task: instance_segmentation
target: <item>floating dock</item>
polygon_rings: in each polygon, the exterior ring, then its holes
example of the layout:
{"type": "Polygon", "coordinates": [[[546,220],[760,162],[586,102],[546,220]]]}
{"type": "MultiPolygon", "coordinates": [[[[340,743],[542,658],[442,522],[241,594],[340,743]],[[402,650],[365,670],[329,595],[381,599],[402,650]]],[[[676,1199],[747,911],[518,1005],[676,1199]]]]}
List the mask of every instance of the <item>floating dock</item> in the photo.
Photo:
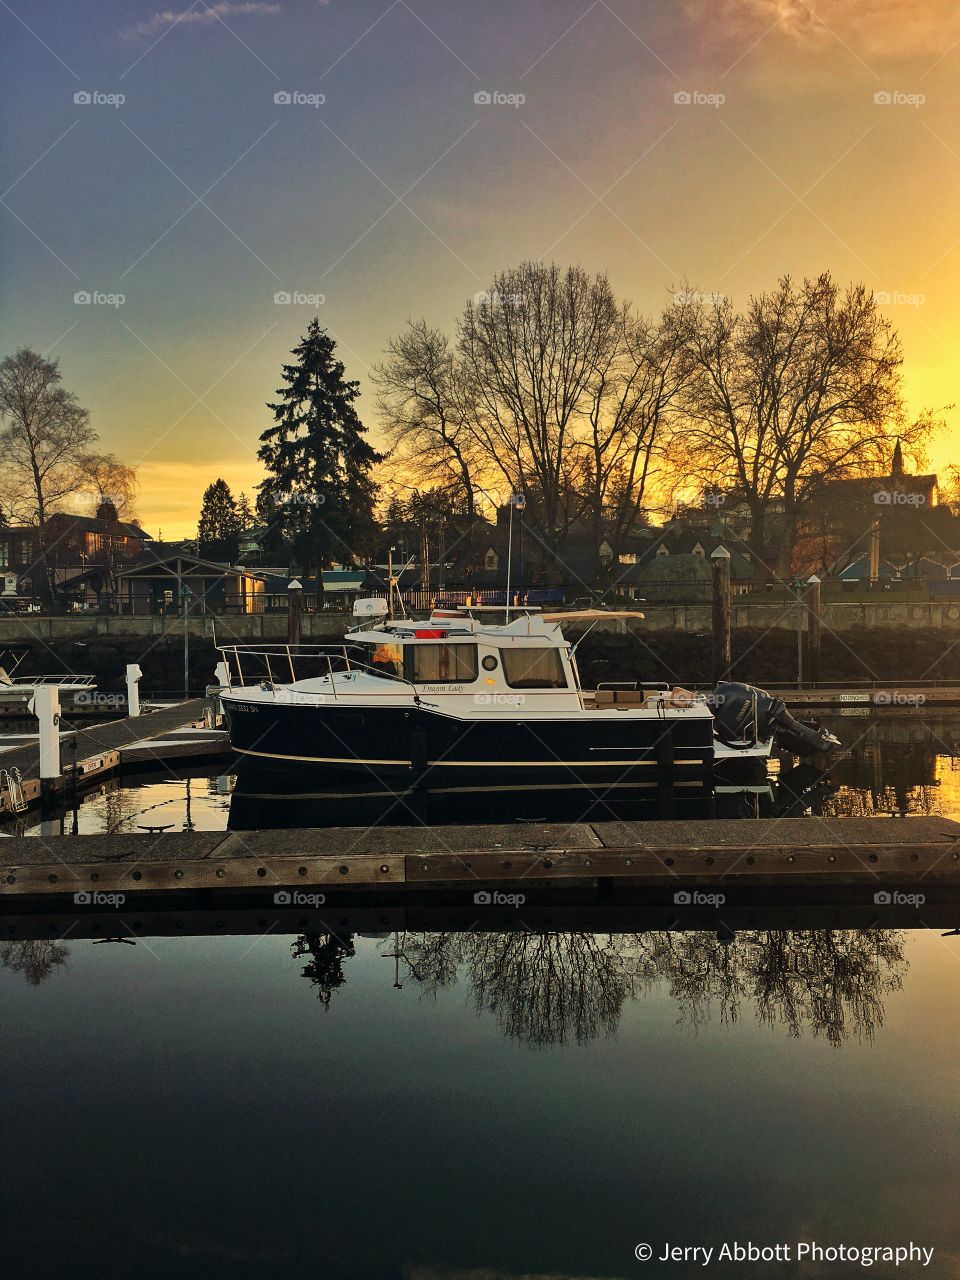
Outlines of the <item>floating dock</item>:
{"type": "Polygon", "coordinates": [[[960,901],[960,823],[938,817],[821,819],[815,818],[485,825],[454,827],[398,827],[25,837],[0,841],[0,905],[15,899],[81,895],[81,905],[96,905],[97,897],[248,890],[271,894],[319,893],[334,900],[357,894],[404,892],[481,892],[498,885],[513,894],[573,887],[691,892],[691,906],[700,890],[828,888],[887,893],[923,886],[924,896],[960,901]]]}
{"type": "Polygon", "coordinates": [[[908,684],[900,686],[893,682],[883,687],[864,687],[860,688],[819,686],[800,689],[771,686],[767,691],[782,698],[788,707],[812,707],[836,709],[855,707],[873,708],[879,711],[907,711],[916,707],[943,706],[960,706],[960,686],[912,686],[908,684]]]}
{"type": "MultiPolygon", "coordinates": [[[[141,768],[175,759],[179,762],[211,756],[230,756],[229,740],[225,730],[209,727],[212,704],[208,699],[198,698],[152,710],[139,716],[108,721],[91,727],[61,732],[60,745],[63,771],[60,777],[44,783],[44,789],[62,793],[76,785],[83,786],[126,765],[141,768]]],[[[18,770],[22,781],[22,795],[27,807],[39,801],[41,794],[39,741],[35,735],[22,735],[11,748],[4,749],[0,738],[0,772],[18,770]]],[[[18,811],[13,798],[5,787],[0,787],[0,815],[18,811]]]]}

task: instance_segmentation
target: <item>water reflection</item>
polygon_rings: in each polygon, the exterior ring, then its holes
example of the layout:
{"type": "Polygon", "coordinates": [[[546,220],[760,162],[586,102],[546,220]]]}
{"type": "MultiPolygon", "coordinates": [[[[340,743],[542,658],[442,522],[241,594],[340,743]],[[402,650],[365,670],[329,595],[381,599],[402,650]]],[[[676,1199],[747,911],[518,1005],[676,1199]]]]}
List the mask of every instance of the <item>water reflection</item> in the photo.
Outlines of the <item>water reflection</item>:
{"type": "Polygon", "coordinates": [[[22,975],[31,986],[38,986],[59,967],[65,965],[68,957],[68,948],[59,942],[46,939],[29,939],[21,941],[0,942],[0,967],[22,975]]]}
{"type": "Polygon", "coordinates": [[[960,815],[960,719],[955,715],[942,715],[923,709],[910,713],[892,715],[888,713],[824,718],[829,727],[850,745],[831,763],[829,774],[835,790],[825,801],[821,812],[827,817],[917,814],[951,816],[960,815]]]}
{"type": "MultiPolygon", "coordinates": [[[[374,935],[321,918],[290,941],[290,953],[324,1009],[349,998],[350,968],[359,961],[360,941],[368,950],[375,938],[380,959],[391,961],[389,976],[396,989],[412,987],[427,998],[460,988],[476,1015],[493,1017],[505,1039],[536,1048],[583,1044],[616,1034],[628,1002],[667,998],[676,1006],[677,1022],[695,1032],[713,1020],[730,1027],[751,1014],[760,1025],[783,1027],[795,1039],[808,1032],[838,1047],[851,1037],[870,1043],[883,1024],[885,997],[901,988],[908,968],[904,955],[904,932],[898,928],[773,928],[616,931],[527,927],[481,932],[452,920],[450,928],[412,929],[401,927],[374,935]]],[[[0,965],[35,987],[62,971],[70,955],[63,921],[36,916],[4,919],[4,930],[22,935],[0,943],[0,965]],[[55,932],[58,938],[29,935],[55,932]]],[[[135,943],[156,935],[222,934],[226,923],[219,912],[196,913],[188,919],[158,911],[148,923],[134,917],[111,920],[115,933],[93,940],[135,943]]],[[[244,931],[267,936],[282,924],[254,911],[241,918],[244,931]]]]}
{"type": "MultiPolygon", "coordinates": [[[[719,939],[715,933],[664,930],[633,934],[541,933],[420,932],[394,936],[385,954],[397,961],[398,985],[411,980],[427,995],[463,984],[468,1002],[477,1013],[493,1016],[505,1038],[536,1048],[584,1043],[616,1034],[626,1002],[666,994],[676,1003],[679,1022],[695,1030],[716,1016],[722,1024],[736,1024],[748,1009],[762,1025],[781,1026],[796,1039],[806,1030],[838,1047],[850,1036],[870,1042],[883,1024],[884,996],[901,988],[907,969],[901,931],[853,930],[752,930],[719,939]]],[[[357,953],[353,936],[316,933],[298,937],[291,947],[294,958],[310,957],[301,973],[314,985],[324,1010],[347,981],[344,963],[357,953]]]]}

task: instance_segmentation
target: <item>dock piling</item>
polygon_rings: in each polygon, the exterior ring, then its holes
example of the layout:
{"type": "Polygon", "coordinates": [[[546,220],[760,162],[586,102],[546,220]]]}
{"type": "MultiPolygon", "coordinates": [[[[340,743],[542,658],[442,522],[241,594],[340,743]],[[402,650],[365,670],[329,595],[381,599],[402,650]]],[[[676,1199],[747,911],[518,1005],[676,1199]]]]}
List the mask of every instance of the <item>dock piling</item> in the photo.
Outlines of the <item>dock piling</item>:
{"type": "Polygon", "coordinates": [[[129,717],[136,717],[140,715],[139,682],[142,676],[142,670],[138,664],[127,664],[126,669],[127,713],[129,717]]]}
{"type": "Polygon", "coordinates": [[[730,553],[722,546],[718,546],[711,556],[713,590],[712,605],[713,666],[712,675],[714,683],[729,678],[732,659],[731,638],[731,578],[730,553]]]}
{"type": "Polygon", "coordinates": [[[61,772],[59,727],[60,721],[59,690],[55,684],[44,685],[40,684],[36,688],[28,703],[28,711],[38,719],[39,729],[39,775],[42,782],[60,778],[61,772]]]}
{"type": "Polygon", "coordinates": [[[814,574],[806,581],[809,588],[807,611],[809,679],[814,684],[819,683],[821,666],[821,582],[820,578],[814,574]]]}

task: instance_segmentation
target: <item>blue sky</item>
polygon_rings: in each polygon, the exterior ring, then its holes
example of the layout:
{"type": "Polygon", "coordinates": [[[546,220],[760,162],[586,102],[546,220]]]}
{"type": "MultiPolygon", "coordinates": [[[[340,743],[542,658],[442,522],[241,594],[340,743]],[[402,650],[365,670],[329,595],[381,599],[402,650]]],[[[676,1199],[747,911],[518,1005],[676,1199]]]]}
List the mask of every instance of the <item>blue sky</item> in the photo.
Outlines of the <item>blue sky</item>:
{"type": "MultiPolygon", "coordinates": [[[[719,5],[558,0],[450,4],[437,0],[279,0],[275,3],[133,2],[2,2],[4,149],[0,233],[3,351],[25,344],[59,356],[65,379],[91,410],[102,444],[141,468],[143,520],[170,535],[190,532],[204,485],[222,473],[235,488],[254,486],[256,442],[282,361],[315,310],[338,341],[350,375],[361,378],[409,317],[422,315],[444,328],[497,269],[540,255],[609,272],[615,288],[647,310],[659,308],[682,280],[742,298],[786,272],[832,271],[923,304],[901,302],[892,316],[903,332],[917,405],[948,403],[956,360],[958,256],[952,244],[960,161],[952,5],[922,0],[898,8],[823,4],[813,27],[793,0],[722,0],[719,5]],[[923,106],[876,107],[873,95],[884,89],[924,94],[923,106]],[[324,295],[321,305],[274,303],[277,292],[324,295]],[[124,296],[122,305],[74,303],[82,292],[124,296]],[[480,91],[525,97],[521,105],[474,102],[480,91]],[[326,96],[321,106],[273,101],[282,93],[326,96]],[[720,105],[674,102],[678,91],[724,98],[720,105]],[[124,96],[123,103],[73,101],[76,93],[124,96]]],[[[362,402],[375,428],[372,395],[362,402]]]]}

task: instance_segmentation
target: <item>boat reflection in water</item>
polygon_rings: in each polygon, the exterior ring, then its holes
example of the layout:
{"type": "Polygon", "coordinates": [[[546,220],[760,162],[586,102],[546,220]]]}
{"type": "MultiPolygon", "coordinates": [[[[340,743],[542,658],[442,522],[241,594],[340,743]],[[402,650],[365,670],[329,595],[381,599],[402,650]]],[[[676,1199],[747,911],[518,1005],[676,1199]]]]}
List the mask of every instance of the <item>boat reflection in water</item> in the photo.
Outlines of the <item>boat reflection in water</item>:
{"type": "MultiPolygon", "coordinates": [[[[575,782],[535,787],[482,787],[435,789],[405,788],[396,790],[374,779],[310,789],[246,769],[238,775],[231,797],[228,825],[231,830],[349,826],[405,826],[519,822],[571,822],[644,820],[658,817],[658,799],[649,789],[622,782],[591,787],[575,782]]],[[[830,779],[815,763],[805,762],[780,772],[779,778],[767,779],[765,764],[750,784],[714,798],[714,812],[717,817],[778,817],[820,811],[825,797],[832,792],[830,779]]]]}

